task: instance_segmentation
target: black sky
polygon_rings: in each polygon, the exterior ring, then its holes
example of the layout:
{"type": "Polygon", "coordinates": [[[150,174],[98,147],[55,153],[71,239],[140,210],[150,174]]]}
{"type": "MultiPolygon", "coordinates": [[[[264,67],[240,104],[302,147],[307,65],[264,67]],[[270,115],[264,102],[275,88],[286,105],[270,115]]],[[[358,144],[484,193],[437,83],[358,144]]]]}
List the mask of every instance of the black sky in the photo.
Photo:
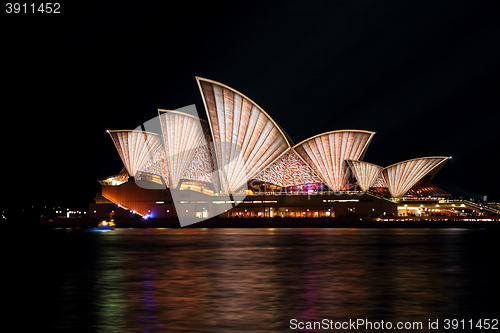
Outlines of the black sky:
{"type": "Polygon", "coordinates": [[[499,151],[500,25],[500,3],[496,1],[457,1],[373,1],[206,2],[200,3],[187,1],[152,5],[139,2],[128,3],[121,1],[102,3],[61,4],[61,14],[2,14],[2,104],[3,120],[2,143],[3,205],[21,201],[29,203],[88,203],[99,190],[97,179],[118,173],[123,165],[105,129],[131,129],[156,116],[158,108],[173,109],[196,103],[200,115],[206,116],[194,75],[219,81],[240,91],[255,101],[279,123],[296,143],[316,134],[337,129],[363,129],[377,132],[363,160],[384,166],[411,158],[436,155],[453,157],[435,177],[434,183],[454,195],[477,198],[486,194],[490,200],[500,201],[499,151]]]}

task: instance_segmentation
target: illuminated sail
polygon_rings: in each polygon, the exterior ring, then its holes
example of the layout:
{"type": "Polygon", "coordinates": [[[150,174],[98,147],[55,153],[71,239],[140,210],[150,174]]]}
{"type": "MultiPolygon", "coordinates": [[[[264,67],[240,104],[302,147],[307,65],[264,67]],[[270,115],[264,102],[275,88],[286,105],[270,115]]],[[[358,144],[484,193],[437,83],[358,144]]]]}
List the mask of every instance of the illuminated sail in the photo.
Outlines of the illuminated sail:
{"type": "Polygon", "coordinates": [[[362,191],[368,191],[373,185],[377,179],[380,175],[383,168],[377,165],[357,160],[346,160],[354,175],[362,191]]]}
{"type": "Polygon", "coordinates": [[[127,171],[130,176],[135,177],[136,174],[145,163],[152,158],[161,145],[161,139],[159,135],[152,133],[142,131],[122,130],[118,130],[116,131],[108,131],[117,149],[127,171]]]}
{"type": "Polygon", "coordinates": [[[328,185],[331,190],[336,191],[341,191],[346,183],[352,172],[345,161],[346,159],[357,160],[362,158],[371,139],[375,132],[356,130],[339,130],[318,135],[308,139],[293,147],[301,157],[308,163],[318,176],[322,178],[323,182],[328,185]]]}
{"type": "Polygon", "coordinates": [[[382,173],[392,197],[397,198],[403,197],[416,183],[429,173],[435,174],[434,169],[439,168],[447,161],[448,157],[426,157],[422,158],[418,158],[409,160],[394,164],[383,169],[382,173]]]}
{"type": "Polygon", "coordinates": [[[169,181],[170,187],[176,189],[180,184],[181,179],[188,167],[192,162],[195,153],[199,146],[206,145],[205,138],[205,133],[206,129],[202,120],[189,114],[176,111],[163,110],[159,110],[164,145],[166,169],[169,176],[169,181]]]}
{"type": "Polygon", "coordinates": [[[206,109],[214,142],[220,182],[222,192],[233,193],[244,187],[254,177],[286,151],[290,146],[284,134],[276,123],[270,118],[268,114],[249,98],[237,91],[223,84],[210,80],[197,77],[198,83],[206,109]]]}

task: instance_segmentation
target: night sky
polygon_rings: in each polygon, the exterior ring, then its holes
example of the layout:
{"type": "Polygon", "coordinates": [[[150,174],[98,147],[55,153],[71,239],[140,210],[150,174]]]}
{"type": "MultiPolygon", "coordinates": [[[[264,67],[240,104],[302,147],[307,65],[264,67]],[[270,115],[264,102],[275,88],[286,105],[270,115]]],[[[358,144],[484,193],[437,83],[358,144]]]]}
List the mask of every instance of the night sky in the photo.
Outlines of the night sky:
{"type": "Polygon", "coordinates": [[[2,60],[2,176],[2,204],[88,204],[100,189],[97,179],[118,173],[123,165],[106,129],[133,129],[157,115],[157,108],[174,109],[196,103],[200,116],[207,117],[194,76],[216,80],[240,91],[260,105],[297,143],[313,135],[337,129],[362,129],[376,132],[363,160],[384,166],[420,156],[452,156],[432,182],[454,195],[477,199],[484,194],[491,201],[500,201],[499,151],[500,69],[500,1],[450,1],[367,1],[211,2],[178,1],[161,5],[120,1],[104,4],[62,4],[59,14],[1,14],[2,60]]]}

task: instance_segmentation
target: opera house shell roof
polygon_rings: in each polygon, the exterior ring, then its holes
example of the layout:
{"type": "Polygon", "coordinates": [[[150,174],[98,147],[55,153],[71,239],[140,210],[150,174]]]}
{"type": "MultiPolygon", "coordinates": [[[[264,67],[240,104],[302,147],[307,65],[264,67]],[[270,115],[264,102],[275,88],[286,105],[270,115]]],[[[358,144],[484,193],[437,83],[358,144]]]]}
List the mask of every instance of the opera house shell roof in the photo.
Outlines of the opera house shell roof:
{"type": "Polygon", "coordinates": [[[214,194],[221,193],[231,194],[248,188],[248,184],[253,180],[271,184],[284,188],[309,184],[323,184],[328,190],[338,192],[346,190],[349,185],[355,184],[360,191],[384,190],[388,197],[402,198],[420,183],[430,184],[430,180],[443,165],[449,157],[428,157],[418,158],[383,167],[362,160],[375,133],[364,130],[338,130],[319,134],[294,145],[284,131],[262,108],[249,98],[236,90],[213,80],[196,77],[206,110],[208,122],[189,114],[178,111],[160,110],[158,119],[161,126],[161,133],[154,133],[138,130],[128,130],[108,131],[123,162],[126,172],[125,178],[149,175],[168,188],[181,190],[183,181],[196,181],[210,184],[214,194]]]}

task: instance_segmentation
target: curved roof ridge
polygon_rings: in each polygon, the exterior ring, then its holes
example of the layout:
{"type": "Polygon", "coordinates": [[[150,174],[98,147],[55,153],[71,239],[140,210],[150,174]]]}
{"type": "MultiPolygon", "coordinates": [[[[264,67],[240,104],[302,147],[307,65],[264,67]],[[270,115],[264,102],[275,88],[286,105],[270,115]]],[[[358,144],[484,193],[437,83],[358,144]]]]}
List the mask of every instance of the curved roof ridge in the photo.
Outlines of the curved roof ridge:
{"type": "Polygon", "coordinates": [[[323,136],[324,135],[342,132],[353,132],[366,133],[371,134],[372,137],[377,132],[365,130],[351,129],[343,129],[341,130],[337,130],[329,131],[315,135],[304,140],[294,145],[292,148],[294,148],[304,143],[317,137],[323,136]]]}
{"type": "Polygon", "coordinates": [[[381,166],[373,163],[360,160],[348,159],[344,160],[347,161],[352,161],[359,162],[372,165],[383,169],[385,168],[381,166]]]}
{"type": "Polygon", "coordinates": [[[141,130],[135,130],[126,129],[122,130],[107,130],[106,129],[107,133],[122,132],[133,132],[144,133],[154,135],[160,136],[160,134],[158,133],[152,132],[141,130]]]}
{"type": "MultiPolygon", "coordinates": [[[[427,156],[425,157],[414,158],[406,160],[405,160],[395,163],[392,164],[388,166],[384,167],[384,169],[387,169],[391,167],[402,163],[409,162],[414,160],[427,159],[443,159],[443,161],[445,161],[449,159],[451,157],[445,156],[427,156]]],[[[440,163],[442,163],[441,161],[440,163]]]]}
{"type": "Polygon", "coordinates": [[[158,109],[158,112],[169,113],[175,113],[190,117],[204,122],[207,123],[207,121],[201,118],[190,114],[185,112],[175,110],[165,109],[158,109]]]}

